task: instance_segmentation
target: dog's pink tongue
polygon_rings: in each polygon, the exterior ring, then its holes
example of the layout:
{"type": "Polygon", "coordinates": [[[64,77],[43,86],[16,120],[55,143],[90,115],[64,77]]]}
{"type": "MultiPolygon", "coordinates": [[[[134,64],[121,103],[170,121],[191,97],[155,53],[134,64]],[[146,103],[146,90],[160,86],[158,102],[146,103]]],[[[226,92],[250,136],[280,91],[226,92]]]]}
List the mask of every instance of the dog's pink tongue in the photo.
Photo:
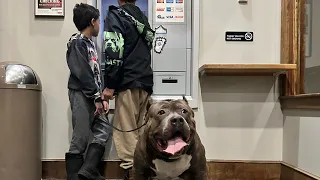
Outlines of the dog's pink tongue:
{"type": "Polygon", "coordinates": [[[187,146],[187,143],[183,141],[181,137],[179,137],[169,140],[168,141],[168,147],[163,151],[173,155],[178,152],[186,146],[187,146]]]}

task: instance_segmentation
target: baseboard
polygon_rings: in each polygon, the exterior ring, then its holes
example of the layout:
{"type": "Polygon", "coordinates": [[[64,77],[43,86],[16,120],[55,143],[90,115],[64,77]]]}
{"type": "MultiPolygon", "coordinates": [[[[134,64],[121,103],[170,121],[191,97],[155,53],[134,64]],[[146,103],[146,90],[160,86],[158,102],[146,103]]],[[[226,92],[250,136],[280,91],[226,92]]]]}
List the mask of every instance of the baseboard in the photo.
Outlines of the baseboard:
{"type": "MultiPolygon", "coordinates": [[[[42,161],[42,178],[45,179],[66,179],[66,175],[65,162],[64,160],[51,160],[53,161],[45,160],[47,161],[42,161]]],[[[123,169],[119,167],[120,163],[120,161],[105,161],[103,162],[104,172],[104,177],[106,177],[106,179],[120,179],[123,177],[124,173],[123,169]]]]}
{"type": "MultiPolygon", "coordinates": [[[[207,161],[209,180],[217,180],[215,179],[226,180],[234,179],[241,180],[305,180],[318,180],[320,179],[306,172],[284,163],[276,161],[236,161],[214,160],[207,161]]],[[[42,175],[44,179],[54,178],[55,179],[65,179],[66,175],[65,170],[65,164],[64,160],[43,160],[42,163],[42,175]]],[[[123,170],[119,167],[120,161],[104,161],[103,164],[105,172],[104,176],[108,179],[121,179],[123,176],[123,170]]]]}

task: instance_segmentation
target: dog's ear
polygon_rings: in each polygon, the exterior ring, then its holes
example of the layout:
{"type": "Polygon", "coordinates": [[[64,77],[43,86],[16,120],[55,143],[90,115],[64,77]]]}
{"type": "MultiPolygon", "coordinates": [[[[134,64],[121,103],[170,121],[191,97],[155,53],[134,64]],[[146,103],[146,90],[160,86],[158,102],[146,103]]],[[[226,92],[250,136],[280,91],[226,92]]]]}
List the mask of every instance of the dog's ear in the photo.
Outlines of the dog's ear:
{"type": "Polygon", "coordinates": [[[183,96],[183,100],[189,105],[188,101],[184,95],[183,96]]]}

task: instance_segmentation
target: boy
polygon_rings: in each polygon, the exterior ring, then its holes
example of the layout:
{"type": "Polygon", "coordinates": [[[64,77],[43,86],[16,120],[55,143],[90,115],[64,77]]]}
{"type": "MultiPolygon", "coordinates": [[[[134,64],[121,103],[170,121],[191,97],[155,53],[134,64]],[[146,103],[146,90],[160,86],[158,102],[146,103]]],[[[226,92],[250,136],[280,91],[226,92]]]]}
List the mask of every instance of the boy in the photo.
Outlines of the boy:
{"type": "MultiPolygon", "coordinates": [[[[72,35],[67,45],[68,49],[66,55],[67,63],[71,73],[70,74],[68,85],[69,93],[69,100],[71,105],[73,132],[69,150],[65,156],[66,162],[67,180],[100,180],[104,179],[98,171],[98,166],[104,154],[106,142],[109,138],[110,132],[109,125],[98,117],[104,112],[101,97],[101,88],[100,65],[97,57],[97,53],[94,43],[90,38],[98,36],[99,31],[99,10],[87,4],[82,4],[77,4],[73,10],[73,21],[79,33],[72,35]],[[90,130],[93,132],[93,140],[90,144],[87,151],[86,157],[83,161],[83,155],[88,145],[90,130]]],[[[105,110],[108,110],[108,105],[105,101],[105,110]]]]}
{"type": "MultiPolygon", "coordinates": [[[[150,27],[147,17],[143,13],[135,4],[136,0],[118,0],[119,7],[110,6],[108,15],[105,22],[104,41],[104,48],[106,60],[105,87],[102,98],[107,100],[112,99],[115,93],[117,93],[115,104],[114,126],[125,131],[131,130],[141,126],[143,123],[147,105],[149,98],[153,91],[153,71],[151,67],[151,54],[152,44],[154,37],[154,32],[150,27]]],[[[133,156],[139,134],[143,131],[140,128],[139,131],[124,133],[116,131],[113,132],[114,142],[119,158],[122,160],[121,167],[126,170],[124,179],[129,179],[129,172],[133,165],[133,156]]]]}

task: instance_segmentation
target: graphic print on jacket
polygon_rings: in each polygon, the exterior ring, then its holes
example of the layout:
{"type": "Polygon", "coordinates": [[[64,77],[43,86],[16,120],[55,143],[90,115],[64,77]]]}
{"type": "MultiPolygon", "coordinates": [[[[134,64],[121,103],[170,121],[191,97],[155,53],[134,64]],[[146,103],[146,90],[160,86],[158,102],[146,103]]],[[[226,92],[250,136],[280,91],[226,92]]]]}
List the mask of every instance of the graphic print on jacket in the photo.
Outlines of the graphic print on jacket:
{"type": "Polygon", "coordinates": [[[100,97],[101,91],[101,87],[102,83],[101,78],[100,64],[98,59],[98,55],[95,46],[94,42],[90,39],[79,33],[76,33],[71,36],[67,45],[68,48],[67,53],[67,61],[70,71],[70,76],[68,86],[69,89],[82,90],[86,97],[91,99],[95,99],[100,97]]]}
{"type": "Polygon", "coordinates": [[[104,48],[106,64],[105,77],[104,75],[105,88],[114,89],[118,92],[128,89],[140,88],[146,91],[151,95],[153,91],[153,71],[151,67],[151,54],[152,44],[155,33],[151,28],[147,18],[140,9],[140,8],[134,5],[127,4],[120,7],[112,6],[109,7],[109,11],[105,21],[104,34],[104,48]]]}
{"type": "Polygon", "coordinates": [[[94,74],[95,80],[95,82],[99,90],[100,93],[101,91],[101,84],[102,84],[100,72],[100,64],[98,60],[98,55],[93,41],[89,39],[91,46],[87,46],[88,52],[88,54],[89,64],[94,74]]]}
{"type": "Polygon", "coordinates": [[[108,59],[109,60],[105,63],[108,65],[122,66],[123,61],[121,59],[123,58],[124,48],[124,40],[121,33],[113,32],[104,32],[104,51],[107,52],[106,55],[106,59],[108,59]]]}

